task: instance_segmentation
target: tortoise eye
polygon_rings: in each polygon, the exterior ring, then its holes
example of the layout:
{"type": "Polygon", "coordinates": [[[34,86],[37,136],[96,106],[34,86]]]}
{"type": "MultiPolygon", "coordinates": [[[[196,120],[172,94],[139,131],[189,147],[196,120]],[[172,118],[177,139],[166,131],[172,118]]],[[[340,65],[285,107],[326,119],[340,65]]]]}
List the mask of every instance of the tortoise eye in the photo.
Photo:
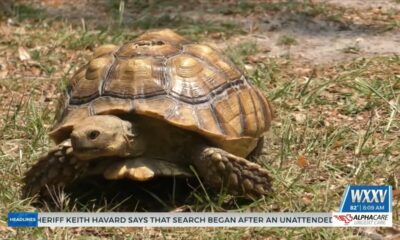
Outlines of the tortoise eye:
{"type": "Polygon", "coordinates": [[[90,131],[87,136],[88,136],[89,139],[93,140],[97,138],[100,134],[100,132],[96,130],[92,130],[94,131],[90,131]]]}

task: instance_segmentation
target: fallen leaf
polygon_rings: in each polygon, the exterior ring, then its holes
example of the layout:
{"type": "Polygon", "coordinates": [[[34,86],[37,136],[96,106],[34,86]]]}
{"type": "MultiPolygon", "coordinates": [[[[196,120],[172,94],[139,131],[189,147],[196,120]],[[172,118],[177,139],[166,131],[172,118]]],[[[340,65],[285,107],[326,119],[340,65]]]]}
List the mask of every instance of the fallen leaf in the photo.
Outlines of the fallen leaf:
{"type": "Polygon", "coordinates": [[[1,224],[0,225],[0,232],[11,232],[12,234],[16,234],[16,231],[14,229],[7,226],[5,226],[1,224]]]}
{"type": "Polygon", "coordinates": [[[312,203],[313,198],[314,198],[313,194],[309,193],[305,193],[303,197],[302,198],[303,203],[306,205],[311,205],[312,203]]]}
{"type": "Polygon", "coordinates": [[[22,61],[26,61],[31,59],[31,57],[28,51],[23,47],[18,47],[19,60],[20,59],[22,61]]]}
{"type": "Polygon", "coordinates": [[[184,212],[188,210],[190,210],[190,206],[186,205],[181,205],[183,206],[180,206],[170,211],[171,212],[184,212]]]}
{"type": "Polygon", "coordinates": [[[253,69],[255,69],[253,65],[247,64],[245,64],[244,67],[246,70],[246,71],[251,72],[255,70],[253,69]]]}
{"type": "Polygon", "coordinates": [[[43,0],[40,2],[44,5],[52,7],[59,7],[66,3],[67,2],[69,1],[61,0],[43,0]]]}
{"type": "Polygon", "coordinates": [[[211,34],[207,35],[213,39],[221,39],[223,37],[223,33],[219,32],[215,32],[213,33],[209,33],[211,34]]]}
{"type": "Polygon", "coordinates": [[[297,67],[299,68],[295,68],[294,71],[295,72],[301,75],[307,75],[311,73],[313,69],[309,68],[297,67]]]}
{"type": "Polygon", "coordinates": [[[8,75],[7,62],[5,58],[0,58],[0,78],[4,78],[8,75]]]}
{"type": "Polygon", "coordinates": [[[10,26],[8,26],[5,24],[1,24],[0,27],[0,34],[6,37],[10,36],[12,32],[12,29],[11,31],[10,26]]]}
{"type": "Polygon", "coordinates": [[[31,75],[34,76],[39,76],[41,73],[41,69],[38,67],[34,66],[30,68],[31,75]]]}
{"type": "Polygon", "coordinates": [[[307,117],[305,114],[301,113],[292,113],[292,114],[294,118],[297,123],[304,123],[306,121],[307,117]]]}
{"type": "Polygon", "coordinates": [[[400,189],[397,189],[393,190],[393,198],[398,199],[400,199],[400,189]]]}
{"type": "Polygon", "coordinates": [[[268,56],[265,54],[258,54],[254,55],[250,55],[246,58],[247,62],[252,63],[258,63],[265,62],[267,60],[268,56]]]}
{"type": "Polygon", "coordinates": [[[305,168],[309,166],[309,162],[308,161],[305,157],[304,155],[300,155],[297,161],[297,165],[301,168],[305,168]]]}

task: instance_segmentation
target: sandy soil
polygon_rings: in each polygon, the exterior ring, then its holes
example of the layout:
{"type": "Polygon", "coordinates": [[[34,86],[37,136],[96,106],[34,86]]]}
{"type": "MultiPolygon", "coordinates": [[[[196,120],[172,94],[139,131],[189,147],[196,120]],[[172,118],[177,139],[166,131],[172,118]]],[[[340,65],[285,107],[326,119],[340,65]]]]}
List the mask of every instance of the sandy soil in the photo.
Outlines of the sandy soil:
{"type": "MultiPolygon", "coordinates": [[[[318,17],[312,17],[294,12],[278,14],[253,14],[245,16],[237,14],[233,16],[204,12],[205,7],[193,7],[187,11],[182,11],[178,8],[174,10],[187,17],[214,20],[223,20],[236,22],[248,31],[247,35],[234,36],[227,40],[215,40],[214,44],[222,48],[234,45],[243,41],[252,41],[257,43],[261,49],[268,51],[268,57],[286,56],[313,64],[325,64],[369,55],[400,54],[400,32],[399,28],[400,22],[400,2],[393,0],[381,0],[377,1],[371,0],[314,0],[313,3],[323,3],[332,8],[346,9],[342,19],[334,21],[318,17]],[[279,44],[280,40],[284,35],[293,39],[297,42],[290,46],[279,44]],[[394,25],[394,29],[384,30],[390,22],[394,25]],[[380,18],[380,22],[376,25],[374,20],[380,18]]],[[[88,22],[110,21],[110,14],[106,14],[109,7],[106,1],[93,1],[89,0],[81,1],[49,0],[33,1],[39,6],[45,9],[51,15],[65,17],[79,22],[83,19],[88,22]]],[[[133,20],[139,13],[127,8],[124,17],[128,20],[133,20]]],[[[167,11],[174,11],[173,7],[167,11]]],[[[217,6],[212,6],[217,10],[217,6]]]]}
{"type": "Polygon", "coordinates": [[[366,9],[377,8],[385,10],[394,10],[392,9],[399,11],[400,9],[400,5],[398,1],[397,2],[393,0],[320,0],[320,2],[325,2],[331,4],[339,5],[341,6],[355,8],[362,9],[366,9]]]}

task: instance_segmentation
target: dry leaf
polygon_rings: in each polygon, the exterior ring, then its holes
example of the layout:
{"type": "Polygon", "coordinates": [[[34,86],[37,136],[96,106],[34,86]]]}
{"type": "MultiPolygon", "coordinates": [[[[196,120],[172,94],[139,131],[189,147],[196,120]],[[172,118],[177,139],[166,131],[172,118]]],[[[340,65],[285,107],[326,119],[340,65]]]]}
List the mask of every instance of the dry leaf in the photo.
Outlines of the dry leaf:
{"type": "Polygon", "coordinates": [[[11,232],[12,234],[16,234],[16,231],[14,229],[7,226],[5,226],[1,224],[0,225],[0,232],[11,232]]]}
{"type": "Polygon", "coordinates": [[[7,62],[5,58],[0,58],[0,78],[4,78],[8,75],[7,62]]]}
{"type": "Polygon", "coordinates": [[[209,33],[211,34],[207,35],[213,39],[221,39],[223,37],[223,33],[219,32],[215,32],[213,33],[209,33]]]}
{"type": "Polygon", "coordinates": [[[308,161],[305,157],[304,155],[300,155],[297,161],[297,165],[301,168],[307,168],[305,167],[309,166],[309,162],[308,161]]]}
{"type": "Polygon", "coordinates": [[[42,2],[41,0],[42,4],[47,6],[54,7],[59,7],[66,3],[67,2],[69,1],[61,0],[42,0],[42,2]]]}
{"type": "Polygon", "coordinates": [[[170,211],[171,212],[184,212],[188,210],[190,210],[190,206],[186,205],[181,205],[183,206],[180,206],[170,211]]]}
{"type": "Polygon", "coordinates": [[[19,60],[20,59],[22,61],[26,61],[31,59],[31,57],[28,51],[23,47],[18,47],[19,60]]]}
{"type": "Polygon", "coordinates": [[[12,31],[9,26],[8,26],[5,24],[1,24],[0,27],[0,34],[6,37],[11,36],[9,35],[13,32],[12,31]]]}
{"type": "Polygon", "coordinates": [[[34,66],[30,68],[31,75],[34,76],[39,76],[41,73],[41,69],[38,67],[34,66]]]}
{"type": "Polygon", "coordinates": [[[246,71],[251,72],[255,70],[254,66],[249,64],[245,64],[244,67],[246,70],[246,71]]]}
{"type": "Polygon", "coordinates": [[[296,122],[302,124],[300,123],[304,123],[306,121],[307,117],[305,114],[296,112],[297,113],[292,113],[293,116],[296,122]]]}
{"type": "Polygon", "coordinates": [[[400,189],[397,189],[393,190],[393,198],[398,199],[400,199],[400,189]]]}
{"type": "Polygon", "coordinates": [[[268,57],[266,54],[258,54],[254,55],[250,55],[245,59],[250,63],[260,63],[266,61],[268,57]]]}
{"type": "Polygon", "coordinates": [[[314,69],[309,68],[297,67],[299,68],[295,68],[294,71],[299,74],[302,75],[309,75],[312,71],[314,69]]]}
{"type": "Polygon", "coordinates": [[[306,205],[311,205],[312,203],[312,201],[314,197],[314,195],[310,193],[305,193],[303,197],[302,198],[303,203],[306,205]]]}

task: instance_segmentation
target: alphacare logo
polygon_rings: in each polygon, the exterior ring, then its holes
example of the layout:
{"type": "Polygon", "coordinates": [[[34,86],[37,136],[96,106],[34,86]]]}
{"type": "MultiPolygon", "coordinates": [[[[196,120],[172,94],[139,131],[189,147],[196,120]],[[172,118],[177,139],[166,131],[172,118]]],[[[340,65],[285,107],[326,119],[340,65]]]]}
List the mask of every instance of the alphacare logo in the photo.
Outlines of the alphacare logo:
{"type": "Polygon", "coordinates": [[[392,211],[391,209],[392,205],[392,190],[391,186],[379,186],[357,185],[352,185],[347,187],[342,200],[342,204],[340,210],[342,212],[384,212],[388,213],[392,211]]]}
{"type": "Polygon", "coordinates": [[[344,222],[346,225],[350,223],[353,219],[352,215],[350,214],[343,214],[339,215],[334,215],[335,218],[340,221],[344,222]]]}

